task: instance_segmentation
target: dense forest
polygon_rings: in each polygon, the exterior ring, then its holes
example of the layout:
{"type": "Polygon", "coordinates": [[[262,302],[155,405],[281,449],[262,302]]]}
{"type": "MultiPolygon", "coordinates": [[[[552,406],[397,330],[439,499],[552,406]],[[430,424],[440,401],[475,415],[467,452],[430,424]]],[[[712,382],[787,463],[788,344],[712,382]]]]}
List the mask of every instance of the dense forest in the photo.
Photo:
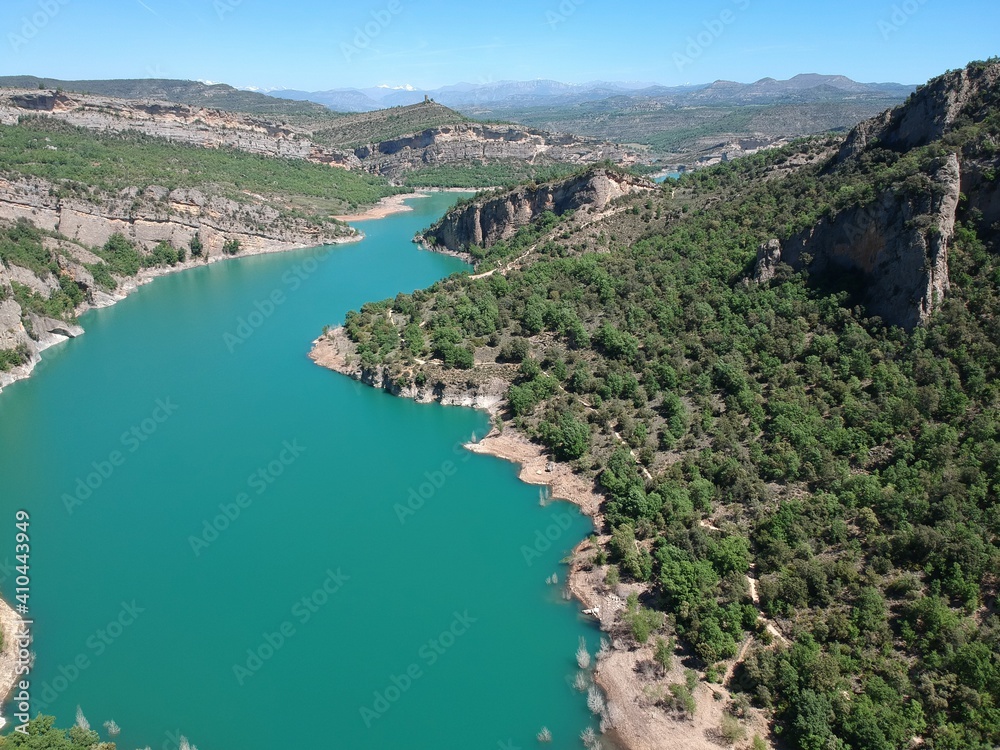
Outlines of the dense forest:
{"type": "Polygon", "coordinates": [[[639,640],[677,635],[705,679],[717,680],[748,638],[751,642],[728,687],[773,717],[776,737],[801,750],[903,750],[917,739],[930,749],[990,749],[1000,744],[1000,630],[996,610],[1000,549],[1000,250],[997,227],[970,196],[962,195],[948,252],[950,292],[913,331],[890,325],[865,310],[863,274],[810,274],[809,257],[800,268],[780,263],[771,279],[754,281],[758,249],[890,195],[917,204],[941,190],[933,177],[952,154],[994,194],[1000,150],[1000,93],[995,60],[943,78],[973,82],[972,94],[946,124],[928,121],[926,142],[905,150],[876,142],[845,158],[840,137],[819,137],[669,181],[656,194],[622,198],[601,222],[551,214],[490,248],[470,248],[481,276],[456,275],[428,289],[367,305],[347,316],[345,325],[363,368],[383,368],[396,385],[431,384],[438,378],[505,372],[511,383],[498,427],[519,429],[594,481],[606,497],[596,565],[611,563],[607,581],[642,581],[649,592],[641,604],[668,617],[627,615],[639,640]]]}

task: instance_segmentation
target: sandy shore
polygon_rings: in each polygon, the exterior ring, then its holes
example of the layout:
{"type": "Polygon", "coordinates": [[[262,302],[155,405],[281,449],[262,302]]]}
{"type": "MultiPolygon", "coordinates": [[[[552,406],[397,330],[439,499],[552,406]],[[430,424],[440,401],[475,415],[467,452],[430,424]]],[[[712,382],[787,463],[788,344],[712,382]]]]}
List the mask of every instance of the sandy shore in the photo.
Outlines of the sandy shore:
{"type": "MultiPolygon", "coordinates": [[[[681,653],[675,654],[673,670],[659,678],[641,678],[638,674],[642,664],[653,661],[653,647],[652,643],[634,649],[616,648],[596,663],[595,681],[606,694],[614,727],[605,736],[623,750],[718,750],[729,745],[721,740],[719,729],[730,695],[727,689],[719,685],[700,682],[693,693],[698,707],[693,718],[676,718],[657,705],[658,696],[667,694],[668,685],[685,682],[681,653]]],[[[472,452],[493,456],[522,465],[519,477],[525,483],[550,486],[551,497],[574,503],[593,520],[596,530],[603,527],[601,508],[602,496],[596,492],[592,482],[574,473],[568,465],[552,462],[543,449],[508,427],[502,433],[495,429],[479,442],[465,446],[472,452]]],[[[604,583],[607,566],[595,566],[592,562],[597,550],[587,538],[574,551],[568,582],[569,590],[585,609],[599,609],[602,631],[611,629],[629,592],[642,590],[642,586],[622,584],[613,592],[604,583]]],[[[767,738],[768,728],[759,716],[748,727],[748,739],[740,744],[747,745],[755,732],[767,738]]]]}
{"type": "Polygon", "coordinates": [[[520,464],[519,480],[529,484],[549,486],[551,498],[569,501],[577,505],[593,520],[596,528],[604,523],[599,509],[603,498],[594,491],[592,483],[574,473],[568,465],[554,462],[544,454],[540,446],[532,443],[510,427],[501,432],[495,428],[479,442],[467,445],[467,449],[475,453],[489,455],[520,464]]]}
{"type": "Polygon", "coordinates": [[[22,626],[22,619],[4,600],[0,599],[0,630],[3,640],[3,647],[0,653],[0,700],[8,697],[17,681],[16,669],[17,661],[17,648],[14,640],[15,634],[19,632],[22,626]]]}
{"type": "MultiPolygon", "coordinates": [[[[615,727],[605,735],[605,740],[624,750],[717,750],[721,743],[719,730],[730,693],[725,688],[700,682],[694,692],[697,709],[693,718],[675,717],[658,704],[660,698],[668,695],[669,684],[686,682],[681,653],[675,656],[673,669],[665,675],[642,677],[637,673],[653,660],[653,647],[652,643],[639,648],[618,647],[598,661],[594,678],[606,695],[615,727]]],[[[494,427],[482,441],[465,445],[470,452],[497,457],[520,465],[519,478],[527,484],[548,486],[551,498],[572,502],[591,518],[601,546],[606,547],[609,538],[600,534],[604,524],[601,508],[603,498],[590,479],[573,472],[569,465],[553,462],[540,446],[531,442],[513,428],[507,427],[502,431],[494,427]]],[[[612,592],[604,583],[608,567],[593,565],[596,549],[588,538],[574,550],[568,578],[569,591],[583,605],[581,609],[599,609],[601,630],[614,631],[624,601],[631,592],[641,593],[644,587],[636,584],[621,584],[612,592]]],[[[350,376],[355,369],[346,360],[343,330],[334,330],[334,337],[325,336],[315,341],[309,356],[319,365],[350,376]]],[[[756,733],[765,738],[768,733],[766,722],[755,716],[748,737],[756,733]]]]}
{"type": "Polygon", "coordinates": [[[347,222],[379,219],[397,213],[413,210],[411,206],[406,205],[405,201],[416,198],[426,197],[432,193],[475,193],[495,188],[453,188],[427,187],[417,189],[415,192],[390,196],[384,198],[376,205],[358,213],[335,216],[338,220],[347,222]]]}
{"type": "Polygon", "coordinates": [[[428,190],[419,192],[389,196],[382,199],[374,206],[358,213],[333,217],[338,220],[348,222],[380,219],[390,215],[414,210],[411,206],[406,205],[405,201],[415,198],[427,197],[428,190]]]}

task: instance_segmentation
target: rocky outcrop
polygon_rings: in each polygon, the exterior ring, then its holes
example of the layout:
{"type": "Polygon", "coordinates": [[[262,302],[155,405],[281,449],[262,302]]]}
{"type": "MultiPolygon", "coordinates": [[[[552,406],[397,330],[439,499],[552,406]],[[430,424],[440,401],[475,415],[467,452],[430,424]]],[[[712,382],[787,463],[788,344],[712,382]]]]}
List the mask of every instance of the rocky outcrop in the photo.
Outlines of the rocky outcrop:
{"type": "Polygon", "coordinates": [[[458,163],[467,164],[518,161],[534,164],[559,163],[583,165],[605,160],[621,164],[634,164],[642,158],[639,152],[614,144],[562,134],[555,134],[515,125],[494,125],[475,123],[462,123],[424,130],[418,133],[355,148],[354,154],[367,170],[393,179],[407,172],[430,166],[458,163]]]}
{"type": "Polygon", "coordinates": [[[13,298],[10,271],[0,262],[0,350],[19,351],[24,354],[24,362],[6,371],[0,370],[0,389],[17,380],[26,377],[39,359],[37,344],[31,337],[23,324],[21,307],[13,298]]]}
{"type": "Polygon", "coordinates": [[[781,242],[777,239],[772,239],[759,246],[757,253],[756,262],[753,280],[758,283],[764,283],[768,282],[774,278],[776,274],[778,266],[782,259],[782,247],[781,242]]]}
{"type": "Polygon", "coordinates": [[[940,76],[919,89],[902,105],[860,124],[849,134],[838,156],[838,163],[858,155],[873,145],[897,151],[904,151],[926,145],[939,139],[958,122],[963,115],[975,119],[984,112],[986,104],[986,93],[992,91],[995,98],[1000,79],[1000,63],[975,65],[940,76]]]}
{"type": "Polygon", "coordinates": [[[964,126],[982,122],[1000,100],[1000,62],[977,63],[935,79],[912,95],[906,103],[856,127],[826,168],[828,172],[856,168],[856,162],[876,148],[905,153],[942,141],[950,154],[935,158],[934,153],[922,152],[920,171],[898,185],[885,189],[866,205],[847,208],[786,241],[771,240],[759,249],[753,280],[765,282],[773,278],[779,262],[798,270],[806,268],[817,283],[827,283],[840,274],[856,274],[860,279],[862,300],[869,313],[883,317],[884,322],[910,329],[925,322],[946,297],[950,287],[948,256],[960,210],[964,220],[976,223],[980,231],[989,231],[1000,219],[1000,189],[995,178],[1000,162],[996,155],[996,140],[979,143],[976,138],[990,140],[991,136],[963,131],[963,136],[949,143],[946,137],[964,126]]]}
{"type": "Polygon", "coordinates": [[[423,240],[430,246],[464,254],[471,245],[487,248],[499,241],[511,237],[521,228],[547,210],[559,215],[571,210],[597,213],[606,209],[612,201],[624,195],[651,191],[656,188],[647,180],[624,173],[602,168],[595,168],[566,179],[537,185],[520,186],[501,194],[473,200],[450,211],[442,219],[423,235],[423,240]]]}
{"type": "MultiPolygon", "coordinates": [[[[0,179],[0,221],[24,219],[43,229],[60,233],[64,238],[43,237],[44,247],[49,250],[60,275],[74,280],[86,298],[75,312],[76,316],[91,308],[111,305],[139,286],[164,273],[227,258],[222,249],[226,241],[239,240],[241,256],[349,241],[360,236],[353,228],[337,223],[318,225],[285,216],[267,204],[258,202],[240,203],[221,197],[210,197],[196,190],[174,190],[152,187],[142,192],[131,188],[117,195],[92,193],[94,200],[79,198],[59,198],[54,185],[36,178],[0,179]],[[186,248],[197,232],[203,244],[203,255],[172,267],[142,269],[137,277],[118,277],[116,290],[100,289],[87,265],[102,261],[90,248],[102,247],[115,232],[125,235],[144,253],[164,241],[176,248],[186,248]]],[[[53,273],[37,274],[25,267],[0,265],[0,350],[21,351],[24,362],[0,374],[0,388],[29,375],[44,348],[84,333],[75,322],[55,319],[23,310],[14,297],[12,283],[20,284],[46,298],[59,287],[59,278],[53,273]]]]}
{"type": "MultiPolygon", "coordinates": [[[[23,218],[43,229],[58,232],[78,244],[93,247],[102,246],[112,234],[120,233],[149,250],[164,240],[175,247],[187,247],[197,231],[210,255],[219,255],[226,240],[238,239],[244,251],[254,252],[277,247],[307,246],[323,244],[354,236],[355,231],[344,225],[328,224],[321,227],[309,222],[283,215],[269,204],[256,201],[241,203],[219,196],[209,196],[197,190],[167,190],[153,186],[141,192],[133,188],[114,195],[94,194],[93,200],[60,197],[54,185],[40,178],[0,179],[0,219],[15,220],[23,218]]],[[[99,259],[91,255],[79,263],[68,261],[66,267],[78,281],[91,285],[92,280],[81,262],[94,263],[99,259]]]]}
{"type": "Polygon", "coordinates": [[[348,337],[343,327],[336,327],[313,342],[309,357],[318,365],[350,377],[369,386],[421,403],[437,403],[492,410],[505,399],[511,380],[480,366],[470,371],[445,370],[432,366],[425,368],[428,375],[425,382],[419,385],[405,374],[392,375],[388,367],[365,368],[356,353],[356,346],[348,337]]]}
{"type": "Polygon", "coordinates": [[[26,116],[47,116],[98,132],[136,131],[177,142],[212,148],[231,148],[270,157],[298,159],[348,169],[359,169],[396,180],[412,170],[438,165],[514,161],[543,164],[557,163],[586,164],[606,160],[622,164],[633,164],[645,157],[641,151],[591,139],[550,133],[516,125],[493,125],[465,122],[428,129],[349,150],[323,145],[322,133],[249,115],[176,103],[93,96],[85,94],[11,89],[0,92],[0,123],[13,125],[26,116]]]}
{"type": "Polygon", "coordinates": [[[182,143],[214,148],[231,148],[265,156],[308,160],[350,169],[360,167],[358,160],[349,152],[324,147],[314,142],[306,130],[244,114],[174,103],[145,100],[130,100],[46,91],[13,90],[4,91],[0,97],[0,124],[16,124],[25,115],[45,115],[91,130],[119,132],[129,130],[182,143]]]}
{"type": "Polygon", "coordinates": [[[871,314],[880,316],[886,322],[909,330],[924,322],[943,300],[949,289],[948,248],[953,236],[962,183],[959,159],[953,154],[943,159],[925,193],[913,194],[891,191],[882,194],[871,204],[842,211],[831,219],[823,219],[813,227],[786,241],[771,240],[760,248],[754,275],[755,281],[764,282],[773,278],[778,263],[786,263],[796,270],[807,268],[812,277],[821,281],[847,272],[859,274],[863,280],[865,306],[871,314]]]}

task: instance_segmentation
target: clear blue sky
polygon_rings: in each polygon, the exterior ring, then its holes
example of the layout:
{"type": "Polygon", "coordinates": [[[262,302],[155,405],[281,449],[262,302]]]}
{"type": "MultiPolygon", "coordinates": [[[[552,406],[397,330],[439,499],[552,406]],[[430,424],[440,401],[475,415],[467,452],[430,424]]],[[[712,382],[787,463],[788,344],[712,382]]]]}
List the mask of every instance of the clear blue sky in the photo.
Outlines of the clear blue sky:
{"type": "Polygon", "coordinates": [[[451,83],[546,78],[575,83],[597,80],[642,80],[670,85],[726,79],[748,82],[767,76],[786,78],[800,72],[838,73],[860,80],[917,83],[973,60],[1000,54],[1000,4],[994,0],[844,0],[818,3],[771,0],[654,1],[645,0],[503,0],[492,4],[469,0],[364,0],[353,2],[318,0],[4,0],[0,9],[0,74],[30,74],[67,79],[164,77],[209,80],[241,86],[314,90],[387,84],[432,88],[451,83]]]}

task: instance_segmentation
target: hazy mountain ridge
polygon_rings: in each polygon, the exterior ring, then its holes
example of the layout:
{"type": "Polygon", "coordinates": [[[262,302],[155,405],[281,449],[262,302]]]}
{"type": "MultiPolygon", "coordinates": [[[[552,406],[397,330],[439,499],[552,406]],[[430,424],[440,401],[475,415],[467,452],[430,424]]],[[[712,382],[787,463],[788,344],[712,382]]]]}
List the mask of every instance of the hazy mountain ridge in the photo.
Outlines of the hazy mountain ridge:
{"type": "Polygon", "coordinates": [[[728,148],[727,143],[750,138],[777,145],[791,138],[832,130],[843,131],[905,100],[915,86],[895,83],[861,83],[840,75],[801,74],[785,81],[767,77],[752,83],[726,81],[671,87],[658,85],[600,82],[576,85],[543,80],[459,84],[426,91],[411,89],[343,89],[321,92],[272,92],[298,99],[311,99],[338,110],[361,110],[422,100],[426,96],[472,118],[509,121],[553,132],[566,132],[602,140],[651,146],[671,164],[715,163],[727,152],[737,156],[741,150],[728,148]]]}
{"type": "MultiPolygon", "coordinates": [[[[651,146],[672,164],[711,163],[742,152],[726,144],[748,138],[780,146],[784,139],[819,132],[847,129],[902,101],[914,87],[892,83],[859,83],[843,76],[803,74],[782,82],[768,77],[747,85],[729,81],[671,87],[635,82],[596,82],[572,85],[549,80],[460,83],[426,91],[408,87],[385,86],[315,92],[289,90],[264,93],[236,89],[229,85],[160,79],[71,81],[24,76],[0,78],[0,86],[44,87],[135,99],[152,99],[269,117],[316,134],[317,141],[330,146],[335,141],[351,146],[372,142],[365,133],[327,138],[323,132],[336,134],[354,127],[337,112],[360,114],[423,104],[426,97],[455,111],[450,122],[433,121],[427,127],[458,123],[468,118],[513,122],[540,130],[575,134],[589,139],[651,146]]],[[[388,138],[404,135],[404,127],[394,127],[388,138]]],[[[420,117],[408,133],[424,130],[420,117]]]]}
{"type": "Polygon", "coordinates": [[[596,82],[584,84],[569,84],[548,80],[463,83],[426,90],[408,88],[344,88],[313,92],[275,90],[270,95],[317,102],[338,111],[361,111],[417,103],[427,96],[442,104],[456,109],[493,106],[514,107],[543,106],[566,106],[615,97],[672,99],[677,104],[711,101],[718,103],[738,103],[752,100],[761,103],[776,103],[795,99],[818,100],[854,95],[904,98],[915,87],[893,83],[860,83],[838,75],[801,74],[785,81],[765,78],[753,83],[740,83],[729,81],[671,87],[654,84],[636,84],[613,82],[596,82]]]}

